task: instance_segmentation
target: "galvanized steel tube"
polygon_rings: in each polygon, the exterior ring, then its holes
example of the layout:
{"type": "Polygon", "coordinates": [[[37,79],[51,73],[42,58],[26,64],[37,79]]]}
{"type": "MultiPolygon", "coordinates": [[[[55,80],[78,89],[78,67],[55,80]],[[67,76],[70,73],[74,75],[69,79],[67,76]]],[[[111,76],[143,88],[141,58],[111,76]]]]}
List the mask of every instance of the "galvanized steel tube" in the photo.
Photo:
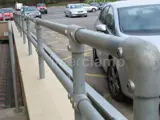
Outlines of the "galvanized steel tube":
{"type": "Polygon", "coordinates": [[[27,30],[28,44],[28,49],[29,55],[32,55],[32,47],[30,39],[31,35],[31,25],[29,20],[27,18],[26,21],[27,26],[27,30]]]}
{"type": "Polygon", "coordinates": [[[51,21],[46,21],[39,19],[37,19],[37,23],[45,27],[55,31],[61,34],[65,35],[65,30],[67,29],[67,25],[57,23],[49,22],[51,21]]]}
{"type": "Polygon", "coordinates": [[[120,46],[123,50],[123,57],[125,61],[125,67],[129,68],[128,71],[128,75],[131,82],[132,80],[132,88],[134,96],[133,101],[134,99],[134,120],[159,120],[159,106],[160,86],[160,79],[159,81],[160,75],[160,53],[157,47],[154,45],[148,42],[138,38],[127,38],[124,42],[120,44],[120,46]]]}
{"type": "MultiPolygon", "coordinates": [[[[73,77],[73,91],[74,95],[86,94],[85,85],[85,73],[84,58],[84,52],[80,53],[72,53],[72,61],[73,77]]],[[[76,110],[75,111],[75,120],[84,120],[84,116],[79,112],[76,110]]]]}
{"type": "Polygon", "coordinates": [[[13,85],[14,96],[15,102],[15,108],[16,106],[15,112],[20,112],[21,111],[18,98],[17,87],[16,72],[16,68],[15,53],[13,41],[13,35],[10,21],[8,24],[9,28],[9,45],[11,60],[11,67],[12,71],[13,85]]]}
{"type": "Polygon", "coordinates": [[[43,49],[41,52],[40,50],[40,53],[43,58],[46,62],[53,72],[54,74],[55,72],[55,74],[64,87],[67,91],[68,93],[72,93],[73,89],[73,85],[72,81],[67,77],[69,76],[66,76],[64,72],[58,67],[56,63],[54,63],[54,62],[43,49]]]}
{"type": "Polygon", "coordinates": [[[31,36],[30,36],[27,38],[31,41],[35,48],[37,48],[37,43],[33,37],[31,36]]]}
{"type": "Polygon", "coordinates": [[[40,51],[44,50],[43,49],[43,45],[42,38],[41,28],[39,24],[37,22],[36,24],[36,29],[37,43],[38,46],[37,47],[38,58],[39,66],[39,71],[40,79],[46,78],[45,77],[44,63],[44,61],[41,55],[40,56],[40,51]]]}
{"type": "Polygon", "coordinates": [[[26,41],[26,39],[25,28],[26,30],[25,25],[25,21],[23,17],[22,19],[22,26],[23,38],[23,42],[25,45],[26,41]]]}
{"type": "Polygon", "coordinates": [[[103,33],[93,31],[85,29],[78,29],[80,30],[76,31],[75,36],[77,41],[83,44],[86,44],[94,48],[96,48],[105,52],[107,51],[111,54],[115,56],[117,56],[117,49],[119,46],[119,44],[125,39],[122,39],[122,38],[111,35],[107,35],[103,33]]]}
{"type": "MultiPolygon", "coordinates": [[[[47,55],[45,51],[41,51],[41,54],[48,65],[55,74],[62,84],[67,91],[68,93],[72,93],[73,91],[73,84],[69,78],[65,74],[56,64],[57,63],[54,63],[52,59],[47,55]]],[[[82,101],[81,101],[79,105],[79,108],[82,114],[86,116],[87,119],[88,117],[88,120],[104,120],[99,113],[96,113],[96,110],[89,101],[84,101],[86,100],[82,101]],[[86,112],[87,111],[89,112],[86,112]],[[100,119],[97,119],[98,118],[100,119]]]]}
{"type": "Polygon", "coordinates": [[[104,119],[97,111],[93,106],[88,100],[84,100],[79,103],[79,107],[78,107],[81,112],[86,118],[88,120],[104,120],[104,119]]]}
{"type": "Polygon", "coordinates": [[[20,35],[22,38],[22,16],[19,16],[19,20],[20,30],[20,35]]]}

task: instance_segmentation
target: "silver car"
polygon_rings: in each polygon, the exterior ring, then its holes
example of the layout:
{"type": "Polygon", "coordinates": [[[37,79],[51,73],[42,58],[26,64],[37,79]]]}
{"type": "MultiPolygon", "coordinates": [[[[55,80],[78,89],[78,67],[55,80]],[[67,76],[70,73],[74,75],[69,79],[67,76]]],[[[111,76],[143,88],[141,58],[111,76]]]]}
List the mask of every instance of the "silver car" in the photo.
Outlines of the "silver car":
{"type": "MultiPolygon", "coordinates": [[[[121,38],[133,37],[137,37],[145,40],[157,46],[160,51],[160,1],[158,0],[144,0],[138,1],[134,0],[130,0],[128,1],[119,1],[111,3],[109,3],[103,8],[95,25],[96,32],[97,31],[102,32],[106,34],[110,34],[116,36],[123,37],[121,38]]],[[[127,73],[127,66],[125,65],[125,61],[116,58],[109,53],[105,53],[93,48],[93,57],[94,61],[99,62],[103,67],[106,72],[107,78],[108,87],[112,97],[116,100],[120,101],[124,99],[124,95],[133,98],[133,94],[132,93],[128,91],[128,82],[130,77],[127,73]]]]}
{"type": "Polygon", "coordinates": [[[66,17],[71,17],[80,16],[87,17],[87,12],[83,7],[81,4],[68,4],[66,7],[65,11],[64,12],[66,17]]]}
{"type": "Polygon", "coordinates": [[[35,18],[42,18],[40,11],[34,6],[25,6],[24,8],[23,6],[22,13],[22,14],[35,18]]]}
{"type": "Polygon", "coordinates": [[[94,12],[98,10],[98,7],[89,5],[90,4],[81,3],[81,4],[83,7],[85,9],[89,12],[94,12]]]}

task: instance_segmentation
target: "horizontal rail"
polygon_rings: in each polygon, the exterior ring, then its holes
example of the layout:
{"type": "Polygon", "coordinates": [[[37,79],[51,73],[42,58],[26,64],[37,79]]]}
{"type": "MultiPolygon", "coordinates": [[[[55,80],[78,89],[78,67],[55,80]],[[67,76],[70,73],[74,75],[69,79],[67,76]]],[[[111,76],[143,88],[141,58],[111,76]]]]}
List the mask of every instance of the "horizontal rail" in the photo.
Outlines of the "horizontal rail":
{"type": "Polygon", "coordinates": [[[39,54],[41,54],[48,65],[55,74],[65,88],[69,93],[72,93],[73,91],[73,84],[69,78],[68,79],[68,75],[67,77],[64,72],[57,66],[57,63],[56,65],[50,57],[49,57],[45,51],[41,51],[41,53],[39,54]]]}
{"type": "MultiPolygon", "coordinates": [[[[77,41],[83,44],[86,44],[90,46],[98,49],[104,51],[108,51],[113,55],[116,57],[117,55],[117,50],[120,44],[121,43],[125,40],[122,38],[111,35],[107,35],[103,33],[93,31],[81,28],[81,27],[73,25],[70,25],[70,27],[72,27],[76,30],[72,31],[74,32],[74,36],[77,41]]],[[[46,21],[37,18],[37,19],[34,20],[34,22],[38,22],[36,23],[42,26],[57,32],[68,37],[67,34],[67,30],[69,27],[69,26],[57,23],[55,23],[48,21],[44,20],[46,21]]],[[[28,17],[24,17],[27,19],[31,19],[33,22],[33,18],[28,17]]]]}
{"type": "Polygon", "coordinates": [[[65,29],[67,29],[67,25],[59,24],[60,23],[55,23],[47,21],[41,20],[42,19],[37,19],[37,23],[41,25],[42,26],[57,32],[61,34],[65,35],[65,29]]]}
{"type": "Polygon", "coordinates": [[[15,112],[21,112],[20,103],[19,105],[19,101],[18,98],[19,100],[18,95],[17,84],[16,71],[17,73],[16,68],[16,58],[14,46],[14,40],[13,33],[12,29],[11,22],[8,22],[9,36],[9,45],[10,55],[11,63],[11,67],[12,71],[11,69],[12,73],[13,85],[14,96],[15,106],[15,112]]]}
{"type": "Polygon", "coordinates": [[[83,44],[89,45],[90,46],[94,48],[96,48],[102,51],[109,51],[110,54],[115,56],[116,58],[117,54],[117,48],[119,47],[120,43],[121,43],[125,40],[122,38],[111,35],[107,35],[103,33],[99,32],[97,32],[85,29],[80,29],[76,31],[75,34],[76,38],[75,39],[79,42],[83,44]]]}

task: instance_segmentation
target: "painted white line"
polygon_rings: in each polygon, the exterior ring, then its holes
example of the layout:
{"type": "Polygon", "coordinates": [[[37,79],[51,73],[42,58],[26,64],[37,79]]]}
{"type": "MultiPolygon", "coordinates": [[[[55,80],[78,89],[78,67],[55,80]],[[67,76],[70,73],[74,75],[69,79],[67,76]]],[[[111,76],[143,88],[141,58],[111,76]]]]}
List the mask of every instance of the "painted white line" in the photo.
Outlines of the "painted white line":
{"type": "Polygon", "coordinates": [[[55,51],[69,51],[66,49],[55,49],[55,51]]]}
{"type": "Polygon", "coordinates": [[[106,76],[101,74],[95,74],[85,73],[85,75],[91,77],[95,77],[106,78],[106,76]]]}
{"type": "Polygon", "coordinates": [[[55,43],[58,43],[60,41],[53,41],[51,42],[46,44],[47,46],[55,43]]]}

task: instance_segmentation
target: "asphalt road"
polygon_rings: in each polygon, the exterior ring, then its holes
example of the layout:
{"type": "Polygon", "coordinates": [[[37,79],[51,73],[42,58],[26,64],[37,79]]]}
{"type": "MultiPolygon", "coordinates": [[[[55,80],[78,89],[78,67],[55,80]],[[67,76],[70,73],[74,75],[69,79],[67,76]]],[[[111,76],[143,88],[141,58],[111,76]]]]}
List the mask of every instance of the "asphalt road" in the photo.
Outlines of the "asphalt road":
{"type": "MultiPolygon", "coordinates": [[[[111,103],[123,114],[130,120],[132,120],[133,115],[132,102],[131,100],[126,99],[126,101],[119,103],[121,102],[117,102],[112,99],[108,91],[107,84],[106,75],[102,67],[96,65],[93,61],[92,54],[92,48],[88,46],[85,46],[85,59],[86,77],[86,81],[96,90],[103,96],[111,103]]],[[[64,10],[66,8],[62,7],[52,7],[48,9],[48,13],[47,15],[43,15],[42,18],[43,19],[50,21],[68,25],[74,24],[85,27],[85,28],[89,29],[94,30],[94,23],[95,23],[100,12],[99,11],[92,13],[88,13],[88,17],[79,17],[71,18],[65,17],[64,10]]],[[[71,53],[67,50],[68,40],[65,36],[63,36],[58,33],[52,31],[45,28],[43,28],[43,38],[45,43],[62,59],[71,67],[71,53]]]]}

